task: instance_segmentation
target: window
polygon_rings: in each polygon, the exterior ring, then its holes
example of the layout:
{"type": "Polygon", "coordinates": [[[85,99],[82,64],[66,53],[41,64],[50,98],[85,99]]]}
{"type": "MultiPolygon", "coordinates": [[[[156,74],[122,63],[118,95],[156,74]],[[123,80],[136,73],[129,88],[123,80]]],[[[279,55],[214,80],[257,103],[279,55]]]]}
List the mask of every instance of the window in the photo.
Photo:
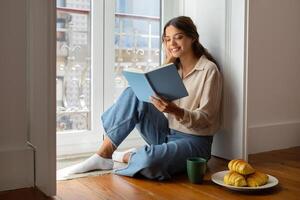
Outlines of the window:
{"type": "Polygon", "coordinates": [[[91,50],[91,4],[90,0],[71,0],[64,1],[62,0],[57,0],[57,75],[56,79],[57,83],[57,133],[68,131],[91,130],[91,50]]]}
{"type": "MultiPolygon", "coordinates": [[[[89,0],[57,0],[57,121],[57,151],[58,157],[63,155],[90,152],[95,151],[100,144],[103,132],[101,127],[100,120],[101,113],[106,110],[128,85],[122,74],[123,69],[131,67],[145,69],[152,68],[159,65],[160,61],[160,52],[161,0],[121,0],[109,1],[99,0],[95,1],[89,0]]],[[[134,134],[129,137],[131,142],[130,146],[135,143],[137,138],[134,134]]]]}
{"type": "Polygon", "coordinates": [[[101,23],[94,23],[94,18],[104,11],[100,1],[84,0],[57,0],[57,20],[56,24],[57,32],[57,88],[57,110],[57,153],[58,157],[69,154],[74,154],[94,151],[96,147],[100,145],[102,132],[99,121],[100,115],[103,109],[102,99],[100,94],[101,88],[100,80],[104,78],[101,70],[103,63],[103,57],[99,47],[103,44],[102,40],[101,23]]]}
{"type": "Polygon", "coordinates": [[[115,90],[114,95],[115,100],[127,85],[126,81],[122,74],[123,69],[130,68],[135,68],[146,69],[153,68],[159,65],[160,61],[160,25],[161,19],[160,7],[161,3],[160,0],[116,0],[115,11],[115,59],[114,82],[114,86],[115,90]]]}

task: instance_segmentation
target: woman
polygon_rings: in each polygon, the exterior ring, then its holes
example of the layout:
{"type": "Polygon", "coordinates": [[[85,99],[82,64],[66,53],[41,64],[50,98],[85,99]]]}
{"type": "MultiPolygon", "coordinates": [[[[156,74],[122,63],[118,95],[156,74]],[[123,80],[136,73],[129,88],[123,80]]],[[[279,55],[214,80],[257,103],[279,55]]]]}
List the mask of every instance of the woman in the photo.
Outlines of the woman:
{"type": "Polygon", "coordinates": [[[130,87],[123,92],[115,104],[102,115],[102,121],[106,134],[105,138],[98,152],[83,162],[76,165],[68,169],[68,174],[75,173],[80,173],[96,169],[112,169],[114,159],[128,163],[125,168],[117,169],[113,173],[128,176],[141,175],[150,179],[155,179],[162,180],[171,178],[173,174],[185,171],[186,165],[186,159],[189,157],[199,156],[210,160],[213,136],[219,129],[221,116],[220,109],[222,89],[222,84],[221,75],[215,61],[199,42],[199,36],[195,25],[189,17],[181,16],[172,19],[165,25],[163,35],[163,40],[166,56],[166,61],[175,63],[185,86],[188,90],[189,96],[170,102],[157,97],[151,97],[151,103],[142,102],[138,100],[130,87]],[[141,148],[125,152],[113,153],[119,145],[128,135],[136,127],[142,136],[148,144],[141,148]]]}

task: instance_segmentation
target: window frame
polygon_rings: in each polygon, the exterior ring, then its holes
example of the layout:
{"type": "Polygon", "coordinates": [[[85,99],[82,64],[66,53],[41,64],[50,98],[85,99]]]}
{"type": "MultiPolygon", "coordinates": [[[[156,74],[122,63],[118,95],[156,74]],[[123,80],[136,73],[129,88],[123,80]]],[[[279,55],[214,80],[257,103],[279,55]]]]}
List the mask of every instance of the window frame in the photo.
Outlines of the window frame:
{"type": "Polygon", "coordinates": [[[100,122],[100,116],[104,109],[103,103],[104,93],[102,86],[105,82],[101,83],[101,80],[103,80],[103,74],[104,70],[102,66],[104,66],[104,59],[103,48],[101,48],[103,45],[104,34],[103,30],[104,24],[104,19],[102,15],[104,8],[104,0],[99,0],[95,1],[91,1],[91,41],[93,41],[91,44],[91,95],[90,124],[91,122],[90,130],[73,130],[57,133],[57,156],[60,157],[77,154],[92,152],[99,147],[103,133],[100,122]]]}
{"type": "MultiPolygon", "coordinates": [[[[57,134],[57,154],[58,158],[62,158],[74,155],[91,153],[95,151],[102,143],[104,136],[104,131],[102,127],[100,117],[103,112],[111,106],[112,102],[114,102],[113,95],[113,87],[114,77],[113,79],[114,68],[109,66],[115,66],[115,49],[110,47],[114,47],[115,27],[115,1],[96,0],[98,1],[91,1],[91,29],[92,39],[91,50],[92,54],[91,87],[91,130],[87,131],[67,131],[57,134]]],[[[160,0],[160,14],[161,18],[160,23],[160,34],[162,31],[162,26],[168,19],[181,13],[176,7],[165,6],[174,4],[174,1],[170,0],[160,0]]],[[[122,143],[121,148],[127,148],[136,145],[140,145],[145,144],[135,129],[132,134],[130,134],[124,143],[122,143]]],[[[175,3],[177,3],[182,0],[175,0],[175,3]]]]}

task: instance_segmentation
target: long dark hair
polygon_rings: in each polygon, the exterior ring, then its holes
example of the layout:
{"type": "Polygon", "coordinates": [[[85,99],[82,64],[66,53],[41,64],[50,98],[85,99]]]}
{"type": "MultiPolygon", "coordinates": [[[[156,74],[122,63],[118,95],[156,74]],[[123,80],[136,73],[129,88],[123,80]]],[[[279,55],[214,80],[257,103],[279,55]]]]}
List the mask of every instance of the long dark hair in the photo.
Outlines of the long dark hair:
{"type": "MultiPolygon", "coordinates": [[[[198,58],[199,58],[203,55],[205,55],[208,59],[216,64],[218,68],[219,68],[218,64],[211,54],[207,51],[207,49],[203,47],[203,46],[199,41],[199,35],[197,31],[197,29],[191,18],[186,16],[178,16],[168,21],[164,27],[163,32],[162,41],[164,41],[165,34],[166,30],[167,27],[171,25],[180,30],[184,32],[185,35],[193,39],[194,41],[192,44],[192,48],[195,56],[198,58]]],[[[180,62],[179,58],[177,58],[175,63],[177,66],[180,62]]]]}

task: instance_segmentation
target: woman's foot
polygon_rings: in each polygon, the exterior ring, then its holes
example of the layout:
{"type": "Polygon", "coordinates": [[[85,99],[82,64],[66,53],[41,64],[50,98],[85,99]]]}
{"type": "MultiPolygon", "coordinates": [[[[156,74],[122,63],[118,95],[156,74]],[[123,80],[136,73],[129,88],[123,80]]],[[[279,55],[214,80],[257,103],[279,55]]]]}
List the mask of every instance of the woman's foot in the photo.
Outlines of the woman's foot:
{"type": "Polygon", "coordinates": [[[98,155],[99,154],[95,154],[90,157],[82,162],[79,163],[69,167],[57,171],[58,176],[67,176],[73,174],[82,173],[90,171],[99,169],[102,170],[109,170],[113,168],[113,160],[108,158],[104,158],[98,155]]]}
{"type": "Polygon", "coordinates": [[[115,151],[112,155],[113,162],[114,161],[127,163],[128,161],[129,155],[132,153],[137,151],[137,149],[136,148],[132,148],[130,149],[129,149],[125,151],[115,151]]]}

